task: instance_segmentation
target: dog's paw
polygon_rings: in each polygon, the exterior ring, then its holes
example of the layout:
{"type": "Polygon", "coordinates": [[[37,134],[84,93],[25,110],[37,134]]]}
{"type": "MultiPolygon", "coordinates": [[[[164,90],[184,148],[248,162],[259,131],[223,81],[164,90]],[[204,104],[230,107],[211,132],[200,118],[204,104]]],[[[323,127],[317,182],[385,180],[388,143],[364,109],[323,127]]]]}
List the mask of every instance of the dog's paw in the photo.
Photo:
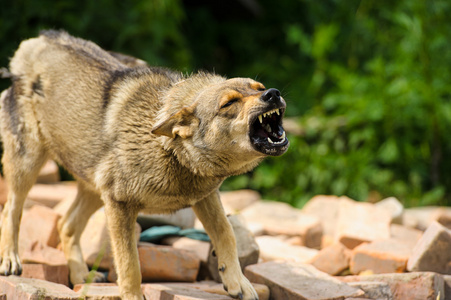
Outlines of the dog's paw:
{"type": "Polygon", "coordinates": [[[12,251],[10,252],[4,251],[6,252],[3,252],[0,258],[1,263],[0,266],[0,275],[8,276],[9,275],[21,275],[22,271],[22,267],[18,254],[12,251]]]}
{"type": "MultiPolygon", "coordinates": [[[[249,280],[241,274],[238,277],[231,280],[226,284],[225,282],[224,284],[224,288],[229,294],[232,298],[243,300],[259,300],[258,295],[249,280]]],[[[224,282],[224,278],[223,281],[224,282]]]]}

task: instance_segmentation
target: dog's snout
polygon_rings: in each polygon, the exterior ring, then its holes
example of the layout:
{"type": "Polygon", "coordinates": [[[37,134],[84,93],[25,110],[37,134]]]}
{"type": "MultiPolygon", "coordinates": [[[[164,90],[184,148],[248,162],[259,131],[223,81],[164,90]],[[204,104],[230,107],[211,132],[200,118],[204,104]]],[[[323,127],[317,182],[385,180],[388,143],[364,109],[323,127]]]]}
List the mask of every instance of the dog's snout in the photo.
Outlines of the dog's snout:
{"type": "Polygon", "coordinates": [[[279,99],[280,101],[280,91],[274,88],[270,88],[262,94],[261,99],[266,102],[277,102],[279,99]]]}

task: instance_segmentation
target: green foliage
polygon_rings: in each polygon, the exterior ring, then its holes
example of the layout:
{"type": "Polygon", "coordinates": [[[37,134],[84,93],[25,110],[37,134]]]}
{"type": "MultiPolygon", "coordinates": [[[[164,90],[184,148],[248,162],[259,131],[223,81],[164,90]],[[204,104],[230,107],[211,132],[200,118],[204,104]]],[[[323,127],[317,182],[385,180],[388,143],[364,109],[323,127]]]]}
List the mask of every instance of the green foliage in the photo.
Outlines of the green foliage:
{"type": "MultiPolygon", "coordinates": [[[[232,77],[239,76],[256,78],[269,87],[279,87],[288,104],[287,116],[298,118],[304,132],[302,136],[289,135],[291,147],[283,157],[268,159],[252,173],[228,179],[223,189],[250,187],[259,190],[267,198],[284,201],[300,207],[315,194],[347,195],[362,202],[371,197],[396,196],[407,205],[451,204],[451,133],[451,87],[449,83],[451,60],[451,24],[448,20],[451,10],[449,0],[422,1],[314,0],[285,1],[259,0],[257,9],[247,9],[238,1],[224,1],[136,0],[128,1],[106,0],[94,1],[80,0],[43,1],[16,0],[4,5],[0,11],[0,65],[4,67],[22,39],[34,36],[43,28],[62,28],[75,35],[92,40],[105,48],[139,57],[154,65],[162,65],[188,72],[204,69],[232,77]]],[[[6,87],[9,83],[2,79],[0,88],[6,87]]]]}
{"type": "MultiPolygon", "coordinates": [[[[299,25],[291,25],[287,37],[290,43],[297,43],[302,54],[310,57],[315,63],[315,69],[312,74],[311,87],[319,99],[318,103],[304,115],[300,121],[305,131],[304,137],[293,137],[290,151],[284,159],[288,162],[283,173],[278,165],[272,172],[276,177],[262,180],[256,171],[249,186],[266,189],[265,183],[269,182],[283,192],[279,194],[271,188],[265,192],[272,197],[300,206],[313,195],[324,193],[341,195],[345,194],[357,200],[367,200],[371,192],[376,191],[381,197],[396,196],[408,205],[450,204],[451,180],[450,172],[451,136],[449,130],[451,123],[451,87],[449,83],[451,59],[449,48],[451,39],[451,25],[445,21],[451,10],[451,5],[446,1],[400,1],[386,5],[363,0],[355,15],[352,30],[341,27],[337,21],[317,25],[312,35],[306,34],[299,25]],[[338,48],[335,40],[347,32],[346,48],[338,48]]],[[[275,161],[270,164],[280,164],[275,161]]]]}

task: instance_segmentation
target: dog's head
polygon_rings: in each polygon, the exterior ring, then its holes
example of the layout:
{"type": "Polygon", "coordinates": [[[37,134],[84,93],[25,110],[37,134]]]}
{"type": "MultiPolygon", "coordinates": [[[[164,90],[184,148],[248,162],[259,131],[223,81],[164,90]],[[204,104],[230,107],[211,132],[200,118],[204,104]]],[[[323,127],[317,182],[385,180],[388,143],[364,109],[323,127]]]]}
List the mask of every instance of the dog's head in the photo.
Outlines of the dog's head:
{"type": "MultiPolygon", "coordinates": [[[[267,89],[259,82],[246,78],[220,79],[216,76],[214,80],[208,78],[209,83],[199,88],[199,83],[191,82],[182,83],[183,87],[178,89],[185,90],[191,100],[184,98],[182,108],[178,107],[176,112],[170,112],[171,108],[166,100],[165,112],[170,114],[160,119],[152,130],[153,134],[168,136],[174,141],[178,140],[186,147],[200,155],[210,155],[234,164],[240,161],[244,162],[251,162],[267,156],[279,156],[287,151],[289,144],[282,123],[286,107],[286,103],[277,89],[267,89]],[[194,94],[191,89],[197,89],[194,94]]],[[[172,96],[171,102],[183,96],[186,93],[179,90],[172,96]]],[[[181,104],[172,103],[173,107],[181,104]]]]}

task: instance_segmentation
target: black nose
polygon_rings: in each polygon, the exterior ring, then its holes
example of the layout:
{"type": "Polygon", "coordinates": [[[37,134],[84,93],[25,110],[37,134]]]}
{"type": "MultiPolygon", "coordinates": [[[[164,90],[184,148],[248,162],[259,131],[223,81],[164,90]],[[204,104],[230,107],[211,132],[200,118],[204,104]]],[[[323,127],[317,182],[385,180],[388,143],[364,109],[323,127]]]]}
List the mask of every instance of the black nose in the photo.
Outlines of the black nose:
{"type": "Polygon", "coordinates": [[[261,99],[266,102],[275,102],[279,100],[280,100],[280,91],[274,88],[270,88],[262,94],[261,99]]]}

